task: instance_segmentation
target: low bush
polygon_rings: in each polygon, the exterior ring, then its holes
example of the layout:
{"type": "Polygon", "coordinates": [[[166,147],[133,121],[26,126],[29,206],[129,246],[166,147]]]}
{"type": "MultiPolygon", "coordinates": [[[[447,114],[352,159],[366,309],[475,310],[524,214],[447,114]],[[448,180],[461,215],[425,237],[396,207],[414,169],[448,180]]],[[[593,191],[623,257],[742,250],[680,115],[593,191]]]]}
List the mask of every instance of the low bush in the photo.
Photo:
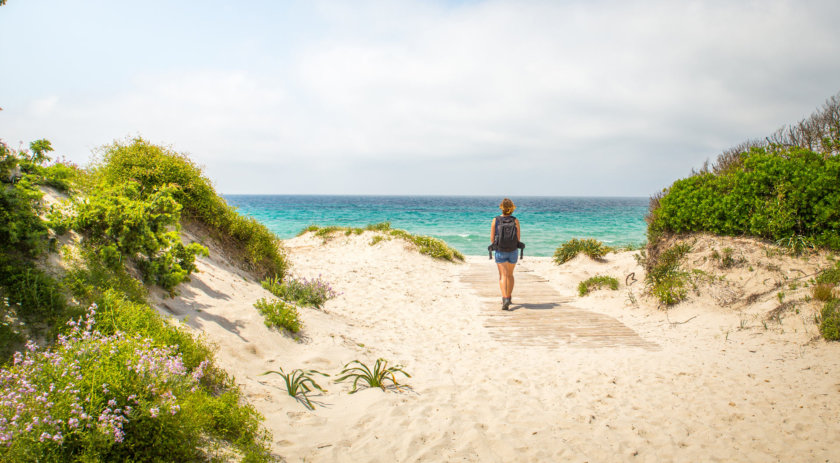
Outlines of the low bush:
{"type": "Polygon", "coordinates": [[[267,300],[261,297],[254,305],[263,316],[266,326],[271,327],[283,328],[293,333],[299,332],[302,324],[300,322],[297,310],[294,306],[281,300],[267,300]]]}
{"type": "Polygon", "coordinates": [[[145,197],[140,194],[141,186],[134,182],[124,184],[103,188],[91,194],[86,198],[75,202],[76,215],[72,220],[72,227],[85,235],[87,245],[95,249],[103,263],[112,268],[122,267],[125,258],[135,263],[143,272],[144,279],[171,291],[195,270],[194,260],[196,255],[207,255],[207,248],[196,243],[182,245],[179,234],[181,205],[174,199],[175,187],[165,186],[148,193],[145,197]]]}
{"type": "Polygon", "coordinates": [[[243,415],[229,414],[237,422],[231,423],[217,420],[213,409],[231,410],[231,397],[226,392],[215,396],[203,386],[208,361],[193,368],[186,367],[177,348],[161,345],[152,339],[128,335],[120,331],[108,336],[96,330],[95,306],[91,306],[84,320],[75,321],[66,336],[60,336],[53,349],[39,350],[30,342],[26,353],[16,353],[13,366],[0,370],[1,398],[8,405],[0,408],[0,456],[3,461],[193,461],[207,459],[202,449],[213,439],[229,440],[240,452],[257,461],[269,461],[267,441],[259,428],[258,415],[251,409],[243,415]]]}
{"type": "Polygon", "coordinates": [[[680,270],[681,259],[691,250],[691,245],[683,243],[674,245],[660,253],[656,262],[649,266],[646,276],[646,282],[652,294],[665,305],[672,305],[681,301],[686,297],[689,281],[689,273],[680,270]]]}
{"type": "Polygon", "coordinates": [[[560,265],[572,259],[581,252],[595,260],[602,260],[605,255],[612,250],[610,247],[606,246],[600,241],[593,239],[578,239],[574,238],[560,245],[555,251],[553,259],[556,264],[560,265]]]}
{"type": "Polygon", "coordinates": [[[816,279],[816,282],[822,284],[829,284],[835,286],[840,284],[840,261],[835,263],[834,267],[826,269],[820,272],[816,279]]]}
{"type": "Polygon", "coordinates": [[[148,196],[168,185],[174,185],[173,198],[183,206],[184,217],[203,223],[209,227],[220,241],[231,244],[241,251],[252,270],[262,275],[284,275],[288,267],[286,256],[277,237],[255,219],[241,216],[218,195],[210,182],[204,175],[200,167],[183,154],[152,144],[140,137],[126,142],[116,142],[102,149],[99,162],[95,166],[95,176],[100,182],[109,185],[120,185],[131,182],[138,183],[141,196],[148,196]]]}
{"type": "Polygon", "coordinates": [[[597,275],[579,283],[578,288],[578,292],[580,296],[584,296],[591,292],[593,288],[598,289],[605,287],[607,287],[612,290],[618,290],[619,283],[617,279],[613,277],[604,275],[597,275]]]}
{"type": "Polygon", "coordinates": [[[291,276],[287,276],[283,281],[276,277],[269,278],[262,281],[262,286],[273,294],[279,298],[297,305],[310,306],[321,308],[326,301],[338,295],[332,288],[329,283],[323,280],[319,277],[312,279],[301,278],[297,279],[291,276]]]}
{"type": "Polygon", "coordinates": [[[676,181],[669,188],[650,215],[649,231],[679,233],[704,231],[724,235],[749,235],[772,240],[789,247],[795,254],[815,245],[840,250],[840,181],[840,156],[828,156],[798,147],[771,147],[755,148],[740,154],[740,163],[732,168],[717,174],[706,172],[676,181]]]}
{"type": "Polygon", "coordinates": [[[825,303],[821,311],[821,317],[819,329],[823,337],[827,340],[840,340],[840,300],[834,298],[825,303]]]}

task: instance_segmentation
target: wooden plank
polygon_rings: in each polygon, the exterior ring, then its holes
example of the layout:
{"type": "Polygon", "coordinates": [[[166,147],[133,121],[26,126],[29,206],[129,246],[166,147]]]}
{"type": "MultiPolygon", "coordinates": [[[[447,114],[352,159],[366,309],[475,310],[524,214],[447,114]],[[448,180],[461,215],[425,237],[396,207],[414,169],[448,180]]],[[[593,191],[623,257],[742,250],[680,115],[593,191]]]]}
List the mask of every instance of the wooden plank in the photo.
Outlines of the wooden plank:
{"type": "Polygon", "coordinates": [[[644,339],[631,329],[616,319],[607,315],[571,306],[572,299],[563,297],[551,286],[549,281],[522,265],[518,266],[514,275],[516,283],[511,311],[502,311],[498,285],[498,273],[494,263],[471,263],[460,276],[461,281],[471,287],[484,303],[482,308],[483,326],[496,341],[516,346],[535,346],[558,347],[563,345],[584,348],[610,348],[637,347],[649,350],[659,350],[660,346],[644,339]]]}

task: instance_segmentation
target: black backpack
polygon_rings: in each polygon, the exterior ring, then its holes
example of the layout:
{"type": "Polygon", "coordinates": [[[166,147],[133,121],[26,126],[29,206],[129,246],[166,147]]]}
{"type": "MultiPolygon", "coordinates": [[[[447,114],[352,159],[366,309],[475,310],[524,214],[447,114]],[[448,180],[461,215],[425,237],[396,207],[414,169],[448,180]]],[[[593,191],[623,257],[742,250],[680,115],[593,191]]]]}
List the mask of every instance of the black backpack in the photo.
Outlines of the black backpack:
{"type": "Polygon", "coordinates": [[[496,218],[494,247],[497,251],[505,252],[517,251],[519,242],[517,236],[516,219],[513,215],[505,216],[503,215],[496,218]]]}

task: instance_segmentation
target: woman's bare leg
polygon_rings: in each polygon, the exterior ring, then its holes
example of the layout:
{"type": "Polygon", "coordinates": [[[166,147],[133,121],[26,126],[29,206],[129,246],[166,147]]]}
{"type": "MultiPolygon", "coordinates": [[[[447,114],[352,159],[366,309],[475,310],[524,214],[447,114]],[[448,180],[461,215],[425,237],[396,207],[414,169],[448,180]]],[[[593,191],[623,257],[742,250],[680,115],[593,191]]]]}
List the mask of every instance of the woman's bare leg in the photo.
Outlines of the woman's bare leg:
{"type": "Polygon", "coordinates": [[[499,285],[501,294],[503,298],[506,297],[506,285],[504,264],[500,263],[497,263],[497,266],[499,274],[499,285]]]}
{"type": "Polygon", "coordinates": [[[515,279],[513,274],[516,264],[507,262],[507,263],[500,264],[504,266],[504,272],[505,274],[503,279],[505,283],[505,287],[503,291],[504,297],[511,298],[512,292],[514,287],[515,279]]]}

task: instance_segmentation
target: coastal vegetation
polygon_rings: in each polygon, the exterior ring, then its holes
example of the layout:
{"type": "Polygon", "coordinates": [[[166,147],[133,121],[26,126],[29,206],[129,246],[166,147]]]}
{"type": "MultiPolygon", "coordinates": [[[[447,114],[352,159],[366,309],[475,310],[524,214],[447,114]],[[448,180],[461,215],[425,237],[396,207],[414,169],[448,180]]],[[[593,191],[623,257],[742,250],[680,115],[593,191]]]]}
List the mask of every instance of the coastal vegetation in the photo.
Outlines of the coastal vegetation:
{"type": "Polygon", "coordinates": [[[262,281],[262,286],[277,297],[291,303],[303,306],[309,306],[317,308],[321,308],[326,301],[335,297],[339,294],[332,289],[331,285],[319,277],[311,279],[303,278],[299,279],[289,275],[284,280],[277,277],[270,277],[262,281]]]}
{"type": "Polygon", "coordinates": [[[580,253],[583,253],[594,260],[602,260],[605,255],[613,249],[594,239],[580,239],[574,238],[560,245],[556,250],[553,257],[554,261],[558,266],[572,259],[580,253]]]}
{"type": "Polygon", "coordinates": [[[599,289],[606,287],[612,290],[618,290],[619,283],[616,278],[606,275],[597,275],[580,282],[578,286],[578,292],[580,296],[584,296],[590,293],[594,289],[599,289]]]}
{"type": "Polygon", "coordinates": [[[351,361],[345,365],[336,382],[341,382],[347,380],[353,380],[353,384],[351,394],[357,392],[358,384],[360,381],[368,387],[379,387],[384,391],[389,388],[400,389],[400,385],[396,378],[396,374],[399,373],[407,377],[412,377],[399,365],[388,367],[388,361],[382,358],[376,360],[372,369],[358,360],[351,361]]]}
{"type": "Polygon", "coordinates": [[[149,305],[147,285],[157,285],[173,293],[195,270],[194,259],[208,250],[198,243],[182,244],[178,231],[183,218],[200,221],[222,240],[248,257],[253,270],[282,275],[286,268],[283,252],[275,250],[267,259],[260,256],[260,247],[277,241],[264,227],[236,215],[212,189],[197,167],[185,157],[139,139],[102,148],[103,156],[87,169],[61,162],[49,164],[50,143],[42,139],[31,143],[28,150],[14,150],[0,142],[0,178],[9,183],[0,186],[0,334],[0,386],[6,406],[0,408],[0,458],[4,461],[111,461],[140,460],[195,461],[231,456],[250,461],[269,461],[268,439],[255,408],[246,404],[232,378],[214,365],[211,348],[177,325],[167,322],[149,305]],[[213,206],[225,218],[210,220],[213,206]],[[52,206],[48,207],[43,191],[51,190],[52,206]],[[58,204],[62,193],[68,199],[58,204]],[[62,266],[46,264],[58,260],[62,266]]]}
{"type": "MultiPolygon", "coordinates": [[[[717,235],[754,237],[774,243],[793,255],[800,255],[815,249],[840,250],[840,152],[840,94],[828,99],[822,107],[809,117],[796,124],[783,128],[762,141],[749,141],[722,153],[712,165],[708,163],[688,177],[676,181],[661,193],[652,197],[648,217],[648,244],[642,259],[647,271],[647,284],[650,292],[666,305],[677,303],[685,297],[690,274],[680,268],[680,260],[688,251],[687,244],[674,245],[671,238],[690,233],[709,232],[717,235]]],[[[727,268],[740,264],[725,248],[722,254],[716,253],[721,268],[727,268]]],[[[830,302],[826,302],[822,318],[823,325],[836,314],[830,302]]]]}
{"type": "Polygon", "coordinates": [[[275,374],[279,375],[284,381],[288,395],[301,401],[305,406],[311,410],[316,409],[306,394],[316,389],[322,392],[327,392],[313,380],[313,375],[319,375],[327,377],[330,375],[313,370],[308,370],[296,369],[286,374],[281,367],[278,371],[267,371],[261,375],[275,374]]]}
{"type": "Polygon", "coordinates": [[[310,232],[321,238],[326,242],[338,233],[342,233],[346,236],[354,235],[360,235],[366,231],[375,232],[374,239],[369,244],[373,245],[385,239],[397,238],[415,245],[420,253],[439,259],[452,262],[465,260],[463,254],[448,245],[442,240],[427,236],[411,234],[404,230],[391,228],[389,221],[376,224],[370,224],[363,228],[331,226],[323,227],[312,225],[301,231],[298,236],[310,232]],[[376,239],[379,235],[383,238],[376,239]]]}
{"type": "Polygon", "coordinates": [[[264,322],[266,326],[286,329],[292,333],[296,333],[300,331],[302,326],[297,309],[294,305],[288,303],[282,300],[275,299],[269,300],[261,297],[253,306],[264,316],[264,322]]]}

